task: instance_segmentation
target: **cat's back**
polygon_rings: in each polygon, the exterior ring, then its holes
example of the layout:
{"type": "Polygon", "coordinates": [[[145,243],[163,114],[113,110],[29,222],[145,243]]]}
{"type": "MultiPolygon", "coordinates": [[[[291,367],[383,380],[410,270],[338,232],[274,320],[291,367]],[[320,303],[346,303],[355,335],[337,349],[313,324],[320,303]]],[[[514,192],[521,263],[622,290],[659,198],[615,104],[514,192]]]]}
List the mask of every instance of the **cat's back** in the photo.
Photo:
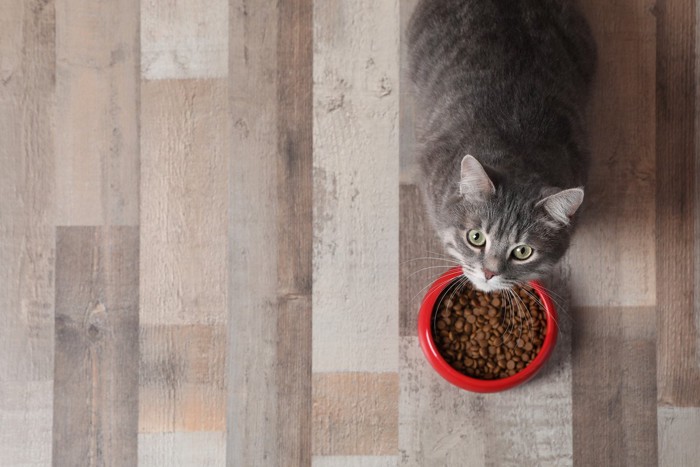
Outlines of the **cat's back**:
{"type": "Polygon", "coordinates": [[[500,135],[504,139],[522,139],[528,132],[532,138],[551,138],[547,128],[570,124],[567,115],[556,121],[547,121],[554,115],[559,118],[560,109],[581,107],[585,102],[595,66],[595,47],[586,23],[569,0],[421,0],[417,6],[407,31],[410,60],[410,74],[423,110],[423,129],[428,133],[448,133],[460,128],[500,135]]]}

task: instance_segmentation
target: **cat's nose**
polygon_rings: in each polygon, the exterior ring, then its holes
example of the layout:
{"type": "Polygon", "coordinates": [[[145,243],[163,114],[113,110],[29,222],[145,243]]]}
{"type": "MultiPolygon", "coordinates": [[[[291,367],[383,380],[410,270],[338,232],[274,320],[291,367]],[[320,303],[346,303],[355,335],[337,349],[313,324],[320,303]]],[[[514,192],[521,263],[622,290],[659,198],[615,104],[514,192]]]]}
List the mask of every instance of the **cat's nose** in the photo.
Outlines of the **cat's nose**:
{"type": "Polygon", "coordinates": [[[487,281],[497,275],[496,273],[486,268],[483,268],[483,270],[485,278],[487,281]]]}

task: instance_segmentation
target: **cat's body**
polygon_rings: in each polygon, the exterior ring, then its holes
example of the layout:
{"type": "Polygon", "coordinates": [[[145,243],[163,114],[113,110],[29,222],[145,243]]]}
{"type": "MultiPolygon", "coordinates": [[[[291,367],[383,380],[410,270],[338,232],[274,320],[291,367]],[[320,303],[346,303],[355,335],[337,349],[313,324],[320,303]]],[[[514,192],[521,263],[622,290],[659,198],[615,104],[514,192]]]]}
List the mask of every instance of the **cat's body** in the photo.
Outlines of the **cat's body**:
{"type": "Polygon", "coordinates": [[[465,273],[477,287],[487,290],[509,287],[515,283],[544,276],[567,250],[574,215],[583,198],[583,190],[564,190],[582,186],[586,181],[588,161],[584,124],[584,112],[595,67],[595,46],[586,22],[567,0],[421,0],[417,7],[408,29],[411,78],[415,86],[419,116],[417,149],[420,160],[422,189],[429,212],[448,252],[463,263],[465,273]],[[520,244],[533,248],[529,258],[515,261],[511,253],[520,244]],[[486,241],[483,246],[466,240],[465,236],[476,228],[486,241]]]}

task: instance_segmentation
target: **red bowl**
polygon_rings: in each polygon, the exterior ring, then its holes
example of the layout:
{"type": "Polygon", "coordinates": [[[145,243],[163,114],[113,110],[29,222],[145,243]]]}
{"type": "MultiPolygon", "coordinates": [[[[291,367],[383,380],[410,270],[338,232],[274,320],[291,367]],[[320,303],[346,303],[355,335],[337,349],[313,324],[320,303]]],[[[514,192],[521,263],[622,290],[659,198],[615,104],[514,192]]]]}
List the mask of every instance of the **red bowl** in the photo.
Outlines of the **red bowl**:
{"type": "Polygon", "coordinates": [[[454,385],[466,390],[483,393],[503,391],[525,383],[529,380],[539,371],[551,354],[555,346],[558,332],[556,323],[557,314],[551,298],[536,280],[529,283],[539,296],[544,306],[547,317],[546,335],[541,349],[533,361],[521,371],[513,375],[502,379],[486,380],[473,378],[461,373],[449,365],[440,354],[434,339],[432,327],[435,303],[445,289],[456,279],[462,275],[462,270],[459,266],[448,271],[437,279],[430,288],[423,300],[418,317],[418,334],[421,347],[428,361],[443,378],[454,385]]]}

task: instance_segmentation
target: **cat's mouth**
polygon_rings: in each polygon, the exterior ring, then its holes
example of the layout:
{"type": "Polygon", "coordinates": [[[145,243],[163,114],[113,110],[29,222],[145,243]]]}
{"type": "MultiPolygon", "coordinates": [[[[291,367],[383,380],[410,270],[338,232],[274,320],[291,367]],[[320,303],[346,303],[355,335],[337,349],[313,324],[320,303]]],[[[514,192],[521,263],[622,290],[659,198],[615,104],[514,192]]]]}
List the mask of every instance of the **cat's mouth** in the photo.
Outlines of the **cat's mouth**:
{"type": "Polygon", "coordinates": [[[463,273],[472,284],[476,288],[481,291],[486,292],[490,292],[507,289],[509,285],[499,277],[494,277],[487,281],[484,277],[479,277],[465,268],[466,267],[462,267],[463,273]]]}

